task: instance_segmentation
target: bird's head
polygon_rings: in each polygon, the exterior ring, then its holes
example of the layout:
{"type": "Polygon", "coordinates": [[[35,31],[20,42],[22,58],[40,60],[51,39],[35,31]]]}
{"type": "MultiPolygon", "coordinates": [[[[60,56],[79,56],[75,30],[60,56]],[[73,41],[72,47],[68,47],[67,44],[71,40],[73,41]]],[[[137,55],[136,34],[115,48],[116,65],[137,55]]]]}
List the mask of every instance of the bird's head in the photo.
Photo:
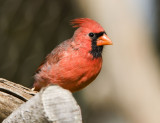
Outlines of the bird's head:
{"type": "Polygon", "coordinates": [[[101,54],[103,49],[103,45],[112,45],[112,42],[110,38],[109,38],[104,30],[100,24],[93,20],[88,18],[77,18],[79,19],[75,19],[71,21],[71,23],[73,26],[74,27],[78,27],[78,28],[75,32],[73,37],[77,43],[81,44],[82,46],[83,44],[83,47],[89,48],[89,51],[93,56],[95,58],[101,57],[101,54]]]}

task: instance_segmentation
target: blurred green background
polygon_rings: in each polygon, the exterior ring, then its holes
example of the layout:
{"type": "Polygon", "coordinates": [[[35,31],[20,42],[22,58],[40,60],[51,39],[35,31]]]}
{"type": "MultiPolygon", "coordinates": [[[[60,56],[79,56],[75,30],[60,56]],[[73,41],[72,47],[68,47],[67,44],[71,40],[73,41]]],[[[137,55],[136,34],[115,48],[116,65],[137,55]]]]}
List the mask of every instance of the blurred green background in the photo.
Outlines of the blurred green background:
{"type": "Polygon", "coordinates": [[[102,71],[97,79],[93,83],[83,90],[74,94],[82,109],[83,119],[84,123],[129,123],[132,121],[136,123],[159,123],[160,119],[156,116],[160,111],[160,100],[158,96],[160,93],[160,47],[160,0],[120,0],[122,1],[114,0],[111,1],[107,0],[50,0],[0,0],[0,77],[1,77],[28,87],[32,87],[34,72],[45,57],[53,48],[61,42],[71,37],[75,29],[72,28],[69,23],[70,20],[79,17],[89,17],[99,22],[105,29],[107,33],[112,40],[114,44],[113,46],[106,46],[103,55],[104,62],[102,71]],[[135,110],[139,110],[140,114],[135,110]],[[156,114],[152,113],[155,111],[156,109],[156,114]],[[155,122],[151,122],[154,118],[155,122]]]}

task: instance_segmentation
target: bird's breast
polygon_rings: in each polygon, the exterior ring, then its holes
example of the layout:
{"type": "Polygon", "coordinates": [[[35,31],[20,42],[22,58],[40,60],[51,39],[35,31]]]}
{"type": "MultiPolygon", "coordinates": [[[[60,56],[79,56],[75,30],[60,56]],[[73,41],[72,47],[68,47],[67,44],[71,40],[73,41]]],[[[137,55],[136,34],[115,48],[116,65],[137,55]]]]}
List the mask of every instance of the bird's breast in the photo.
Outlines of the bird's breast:
{"type": "Polygon", "coordinates": [[[78,50],[76,52],[72,53],[71,51],[69,52],[65,52],[63,53],[63,57],[57,62],[49,62],[51,63],[46,62],[41,69],[40,72],[35,75],[36,84],[35,82],[36,89],[47,85],[53,83],[51,84],[56,84],[60,86],[73,92],[76,91],[77,91],[83,88],[93,81],[97,76],[99,73],[101,69],[102,63],[102,59],[101,57],[92,59],[94,58],[92,56],[89,52],[83,52],[83,50],[81,50],[81,54],[78,50]]]}
{"type": "Polygon", "coordinates": [[[63,88],[71,90],[72,92],[74,91],[81,90],[79,89],[83,88],[93,81],[97,76],[99,73],[101,69],[102,63],[102,58],[90,59],[92,58],[86,57],[81,57],[71,56],[69,57],[67,59],[67,57],[60,61],[58,64],[57,69],[55,65],[54,67],[54,71],[52,71],[51,76],[52,76],[51,78],[53,79],[52,82],[56,83],[63,87],[63,88]]]}

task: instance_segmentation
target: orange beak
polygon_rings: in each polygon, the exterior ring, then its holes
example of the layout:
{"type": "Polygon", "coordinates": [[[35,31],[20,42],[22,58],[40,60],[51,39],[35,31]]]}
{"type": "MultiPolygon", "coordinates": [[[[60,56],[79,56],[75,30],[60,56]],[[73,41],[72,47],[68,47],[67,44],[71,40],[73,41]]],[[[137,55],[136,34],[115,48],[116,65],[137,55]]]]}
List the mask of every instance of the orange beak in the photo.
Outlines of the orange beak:
{"type": "Polygon", "coordinates": [[[108,45],[112,45],[112,42],[110,38],[105,34],[104,34],[98,38],[97,41],[97,46],[108,45]]]}

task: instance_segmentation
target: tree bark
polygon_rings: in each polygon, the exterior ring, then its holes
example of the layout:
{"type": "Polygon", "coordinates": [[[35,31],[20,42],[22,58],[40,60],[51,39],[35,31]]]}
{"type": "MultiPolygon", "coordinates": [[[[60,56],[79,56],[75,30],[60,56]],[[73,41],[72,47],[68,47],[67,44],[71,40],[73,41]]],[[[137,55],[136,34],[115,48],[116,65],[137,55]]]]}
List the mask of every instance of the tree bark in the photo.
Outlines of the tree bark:
{"type": "Polygon", "coordinates": [[[0,78],[0,121],[1,123],[3,119],[4,119],[9,115],[22,104],[28,100],[34,95],[37,93],[35,92],[30,89],[15,83],[14,83],[2,78],[0,78]]]}
{"type": "Polygon", "coordinates": [[[3,118],[8,117],[1,123],[18,123],[16,122],[25,123],[46,123],[50,122],[57,123],[81,123],[82,121],[81,113],[80,108],[75,100],[72,95],[70,91],[64,89],[56,85],[52,85],[47,87],[43,89],[38,93],[35,92],[29,89],[17,84],[8,81],[4,79],[0,79],[0,83],[4,86],[1,86],[0,91],[2,91],[0,97],[0,105],[1,113],[0,111],[1,122],[3,118]],[[14,109],[15,111],[9,116],[8,116],[14,109]],[[19,108],[15,110],[18,106],[19,108]],[[28,101],[25,103],[23,102],[28,101]],[[19,105],[22,104],[21,106],[19,105]]]}

